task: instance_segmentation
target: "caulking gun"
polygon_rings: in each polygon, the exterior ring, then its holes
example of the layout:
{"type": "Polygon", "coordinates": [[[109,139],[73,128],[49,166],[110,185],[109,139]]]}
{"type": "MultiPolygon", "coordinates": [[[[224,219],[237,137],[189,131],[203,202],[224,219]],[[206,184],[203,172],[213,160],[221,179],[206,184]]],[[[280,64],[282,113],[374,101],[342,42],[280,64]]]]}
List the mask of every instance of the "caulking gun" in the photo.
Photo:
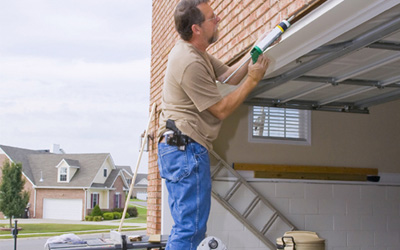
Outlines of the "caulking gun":
{"type": "Polygon", "coordinates": [[[251,56],[236,69],[229,77],[225,79],[224,84],[228,82],[231,77],[244,65],[251,59],[252,59],[253,64],[257,61],[259,56],[264,53],[266,49],[282,35],[290,26],[289,20],[290,22],[294,17],[295,16],[291,16],[288,20],[284,20],[280,23],[263,39],[257,44],[256,44],[250,52],[251,56]]]}

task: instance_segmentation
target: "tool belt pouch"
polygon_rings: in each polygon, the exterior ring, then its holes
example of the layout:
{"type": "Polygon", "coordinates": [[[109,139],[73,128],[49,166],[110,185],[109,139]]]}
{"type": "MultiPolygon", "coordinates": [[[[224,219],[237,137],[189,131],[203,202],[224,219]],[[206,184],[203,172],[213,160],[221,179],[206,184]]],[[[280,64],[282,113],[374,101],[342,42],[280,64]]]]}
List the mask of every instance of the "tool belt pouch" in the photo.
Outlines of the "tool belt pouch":
{"type": "Polygon", "coordinates": [[[166,128],[173,131],[174,132],[173,135],[170,135],[166,137],[166,142],[168,145],[182,147],[184,148],[185,146],[191,142],[192,142],[191,138],[187,136],[182,134],[182,133],[176,126],[174,121],[169,119],[168,119],[166,123],[166,128]]]}

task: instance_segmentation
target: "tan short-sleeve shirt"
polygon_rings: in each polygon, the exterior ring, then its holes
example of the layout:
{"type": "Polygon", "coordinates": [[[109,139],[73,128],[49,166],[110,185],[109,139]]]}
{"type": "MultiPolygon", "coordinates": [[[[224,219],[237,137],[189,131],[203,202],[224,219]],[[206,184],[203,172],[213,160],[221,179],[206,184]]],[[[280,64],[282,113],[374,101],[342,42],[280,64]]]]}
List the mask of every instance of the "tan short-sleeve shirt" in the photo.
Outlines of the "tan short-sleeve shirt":
{"type": "Polygon", "coordinates": [[[222,121],[211,114],[207,109],[218,102],[222,99],[216,84],[217,77],[224,73],[229,68],[213,56],[199,50],[189,43],[182,40],[179,40],[169,54],[167,68],[164,80],[162,99],[162,111],[160,117],[159,138],[166,130],[165,126],[168,119],[174,120],[178,129],[208,149],[212,149],[212,141],[217,138],[222,121]]]}

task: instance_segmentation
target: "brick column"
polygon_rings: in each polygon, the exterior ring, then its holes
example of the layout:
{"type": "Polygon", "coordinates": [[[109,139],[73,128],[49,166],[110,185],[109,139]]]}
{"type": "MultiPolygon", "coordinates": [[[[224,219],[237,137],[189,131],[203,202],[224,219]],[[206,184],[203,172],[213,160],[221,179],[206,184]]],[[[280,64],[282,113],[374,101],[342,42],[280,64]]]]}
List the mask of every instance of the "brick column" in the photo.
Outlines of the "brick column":
{"type": "MultiPolygon", "coordinates": [[[[163,1],[159,0],[153,0],[152,21],[152,38],[151,61],[151,73],[150,96],[150,104],[156,103],[156,115],[152,119],[150,130],[152,132],[156,135],[158,127],[158,119],[160,111],[161,96],[164,74],[166,67],[168,54],[174,45],[178,37],[174,29],[173,15],[173,11],[177,2],[176,0],[163,1]]],[[[161,179],[159,173],[157,162],[157,143],[154,139],[149,151],[148,168],[148,194],[147,231],[147,235],[158,234],[161,232],[161,179]]]]}

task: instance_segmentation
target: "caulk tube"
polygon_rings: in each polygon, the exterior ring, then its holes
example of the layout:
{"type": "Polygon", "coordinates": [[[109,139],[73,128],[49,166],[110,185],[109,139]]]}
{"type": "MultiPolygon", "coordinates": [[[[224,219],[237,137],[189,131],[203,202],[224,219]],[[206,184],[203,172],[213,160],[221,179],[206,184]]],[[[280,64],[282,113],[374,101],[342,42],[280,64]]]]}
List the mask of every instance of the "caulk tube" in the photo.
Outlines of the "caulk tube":
{"type": "Polygon", "coordinates": [[[262,40],[252,49],[250,53],[252,58],[253,64],[258,60],[259,55],[260,55],[275,41],[289,28],[290,24],[288,21],[284,20],[279,24],[262,40]]]}

